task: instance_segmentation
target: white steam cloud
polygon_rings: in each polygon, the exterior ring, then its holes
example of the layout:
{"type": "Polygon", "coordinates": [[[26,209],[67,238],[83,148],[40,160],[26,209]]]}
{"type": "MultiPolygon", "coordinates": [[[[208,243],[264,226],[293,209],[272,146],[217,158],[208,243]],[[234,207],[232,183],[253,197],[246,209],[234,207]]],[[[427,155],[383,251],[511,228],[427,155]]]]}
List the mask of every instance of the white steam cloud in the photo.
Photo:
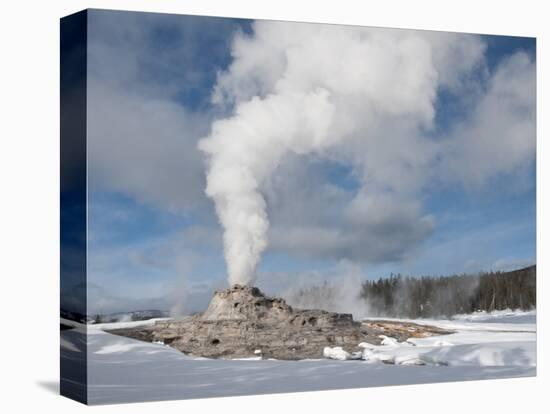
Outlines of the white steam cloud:
{"type": "Polygon", "coordinates": [[[224,229],[224,246],[230,284],[246,284],[251,283],[262,252],[267,246],[267,231],[269,226],[265,201],[258,189],[262,181],[270,175],[287,152],[309,153],[330,144],[327,132],[334,110],[333,105],[329,102],[327,90],[319,89],[306,93],[296,93],[288,92],[277,95],[271,95],[264,99],[255,98],[238,106],[235,116],[231,119],[215,122],[210,137],[200,142],[200,149],[211,155],[206,194],[216,202],[216,210],[224,229]]]}
{"type": "Polygon", "coordinates": [[[299,275],[294,282],[282,295],[291,306],[302,309],[321,309],[334,312],[345,313],[351,313],[355,319],[359,320],[371,314],[369,304],[362,294],[363,287],[362,282],[364,276],[359,266],[347,260],[341,260],[334,270],[323,275],[318,273],[299,275]]]}
{"type": "Polygon", "coordinates": [[[212,101],[232,114],[213,123],[210,134],[199,142],[199,148],[207,155],[208,165],[206,194],[214,200],[219,219],[224,229],[224,251],[230,285],[254,283],[257,267],[268,244],[269,219],[262,190],[285,157],[292,153],[327,158],[352,165],[361,183],[354,206],[366,206],[358,212],[357,222],[369,224],[380,212],[371,211],[377,200],[388,200],[402,206],[416,206],[407,213],[413,221],[430,223],[429,217],[421,217],[415,197],[430,174],[429,167],[440,150],[436,141],[424,138],[426,131],[432,129],[438,90],[445,88],[455,91],[468,86],[470,72],[481,66],[485,46],[477,36],[411,31],[279,22],[255,22],[252,35],[240,33],[235,37],[232,47],[233,62],[226,72],[219,74],[212,101]]]}

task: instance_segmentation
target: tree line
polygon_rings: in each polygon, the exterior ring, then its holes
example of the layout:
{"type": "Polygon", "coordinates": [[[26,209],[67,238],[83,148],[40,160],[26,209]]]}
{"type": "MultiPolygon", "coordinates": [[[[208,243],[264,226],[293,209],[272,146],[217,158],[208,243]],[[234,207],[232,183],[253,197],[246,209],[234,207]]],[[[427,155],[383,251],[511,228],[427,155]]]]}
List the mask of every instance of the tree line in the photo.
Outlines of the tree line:
{"type": "Polygon", "coordinates": [[[388,278],[381,278],[375,281],[369,280],[363,282],[360,295],[368,304],[369,312],[372,316],[382,316],[416,318],[447,316],[463,313],[471,313],[477,311],[489,311],[508,309],[517,309],[528,310],[536,307],[536,265],[527,268],[506,272],[487,272],[476,275],[464,275],[409,277],[400,275],[392,275],[388,278]]]}

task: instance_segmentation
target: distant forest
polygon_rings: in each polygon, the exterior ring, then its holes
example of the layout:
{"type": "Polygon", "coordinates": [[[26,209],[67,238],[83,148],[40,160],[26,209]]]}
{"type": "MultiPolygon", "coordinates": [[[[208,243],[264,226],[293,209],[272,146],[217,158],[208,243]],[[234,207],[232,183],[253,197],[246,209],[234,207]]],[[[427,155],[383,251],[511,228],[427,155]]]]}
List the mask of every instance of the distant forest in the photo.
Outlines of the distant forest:
{"type": "Polygon", "coordinates": [[[416,278],[399,275],[393,275],[388,278],[381,278],[376,281],[365,281],[362,285],[361,297],[367,301],[372,316],[382,316],[416,318],[445,316],[478,311],[488,311],[508,309],[517,309],[528,310],[536,307],[536,265],[527,268],[506,272],[491,272],[474,275],[433,276],[416,278]]]}

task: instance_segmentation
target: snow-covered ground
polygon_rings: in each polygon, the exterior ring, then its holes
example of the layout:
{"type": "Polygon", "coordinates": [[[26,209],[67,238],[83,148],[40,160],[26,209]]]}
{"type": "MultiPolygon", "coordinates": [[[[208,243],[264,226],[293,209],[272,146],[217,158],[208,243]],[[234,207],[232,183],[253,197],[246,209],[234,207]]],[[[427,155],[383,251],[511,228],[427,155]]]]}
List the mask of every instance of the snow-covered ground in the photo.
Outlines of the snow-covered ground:
{"type": "Polygon", "coordinates": [[[515,311],[508,309],[506,310],[499,310],[488,313],[484,311],[477,312],[469,314],[464,314],[456,315],[451,319],[456,320],[460,320],[473,322],[494,323],[502,323],[529,324],[534,325],[536,321],[536,310],[526,311],[515,311]]]}
{"type": "Polygon", "coordinates": [[[385,338],[381,346],[375,346],[368,344],[362,344],[364,348],[362,359],[371,362],[377,362],[382,361],[387,363],[417,365],[480,366],[524,366],[536,367],[536,311],[527,312],[506,310],[489,313],[481,312],[465,315],[456,315],[450,320],[443,320],[424,319],[414,320],[400,319],[404,321],[432,325],[457,332],[452,334],[418,339],[412,338],[399,344],[392,338],[385,338]]]}
{"type": "MultiPolygon", "coordinates": [[[[501,312],[500,314],[460,315],[451,320],[414,320],[415,323],[425,323],[458,331],[453,334],[420,339],[411,339],[405,343],[398,343],[387,337],[381,346],[364,345],[362,353],[353,355],[354,360],[337,360],[329,359],[294,361],[260,360],[253,358],[246,360],[215,360],[191,357],[165,345],[148,343],[113,335],[102,331],[108,326],[88,325],[87,353],[88,361],[88,401],[92,404],[226,396],[336,389],[438,382],[533,376],[536,372],[536,344],[535,313],[501,312]]],[[[78,351],[85,326],[79,326],[64,335],[62,345],[64,356],[69,357],[78,351]]],[[[338,351],[333,348],[325,354],[338,359],[347,359],[338,351]]],[[[109,323],[108,328],[116,327],[109,323]]]]}

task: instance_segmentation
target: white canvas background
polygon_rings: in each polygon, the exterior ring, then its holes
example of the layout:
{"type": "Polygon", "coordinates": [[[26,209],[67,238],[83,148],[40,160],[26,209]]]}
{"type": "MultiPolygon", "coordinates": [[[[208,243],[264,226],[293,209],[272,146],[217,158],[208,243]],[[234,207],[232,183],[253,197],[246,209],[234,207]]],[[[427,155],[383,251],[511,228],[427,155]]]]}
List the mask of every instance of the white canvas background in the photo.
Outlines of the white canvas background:
{"type": "Polygon", "coordinates": [[[548,159],[548,145],[544,139],[548,134],[548,81],[550,54],[547,12],[543,1],[439,1],[435,0],[358,2],[349,0],[329,1],[280,0],[276,1],[215,0],[121,0],[99,1],[60,0],[53,2],[4,2],[0,13],[1,47],[0,189],[0,320],[2,324],[0,346],[1,412],[37,412],[78,413],[86,409],[101,413],[186,412],[268,413],[273,412],[421,412],[455,413],[474,412],[516,413],[526,411],[543,412],[549,383],[548,348],[548,318],[545,300],[550,294],[545,278],[548,246],[548,215],[544,211],[550,211],[548,191],[548,166],[542,162],[548,159]],[[57,395],[52,389],[58,378],[59,199],[58,195],[59,131],[58,81],[59,75],[59,18],[87,7],[320,22],[530,36],[537,36],[538,106],[538,231],[537,260],[538,270],[538,378],[374,388],[354,390],[123,405],[87,408],[57,395]]]}

